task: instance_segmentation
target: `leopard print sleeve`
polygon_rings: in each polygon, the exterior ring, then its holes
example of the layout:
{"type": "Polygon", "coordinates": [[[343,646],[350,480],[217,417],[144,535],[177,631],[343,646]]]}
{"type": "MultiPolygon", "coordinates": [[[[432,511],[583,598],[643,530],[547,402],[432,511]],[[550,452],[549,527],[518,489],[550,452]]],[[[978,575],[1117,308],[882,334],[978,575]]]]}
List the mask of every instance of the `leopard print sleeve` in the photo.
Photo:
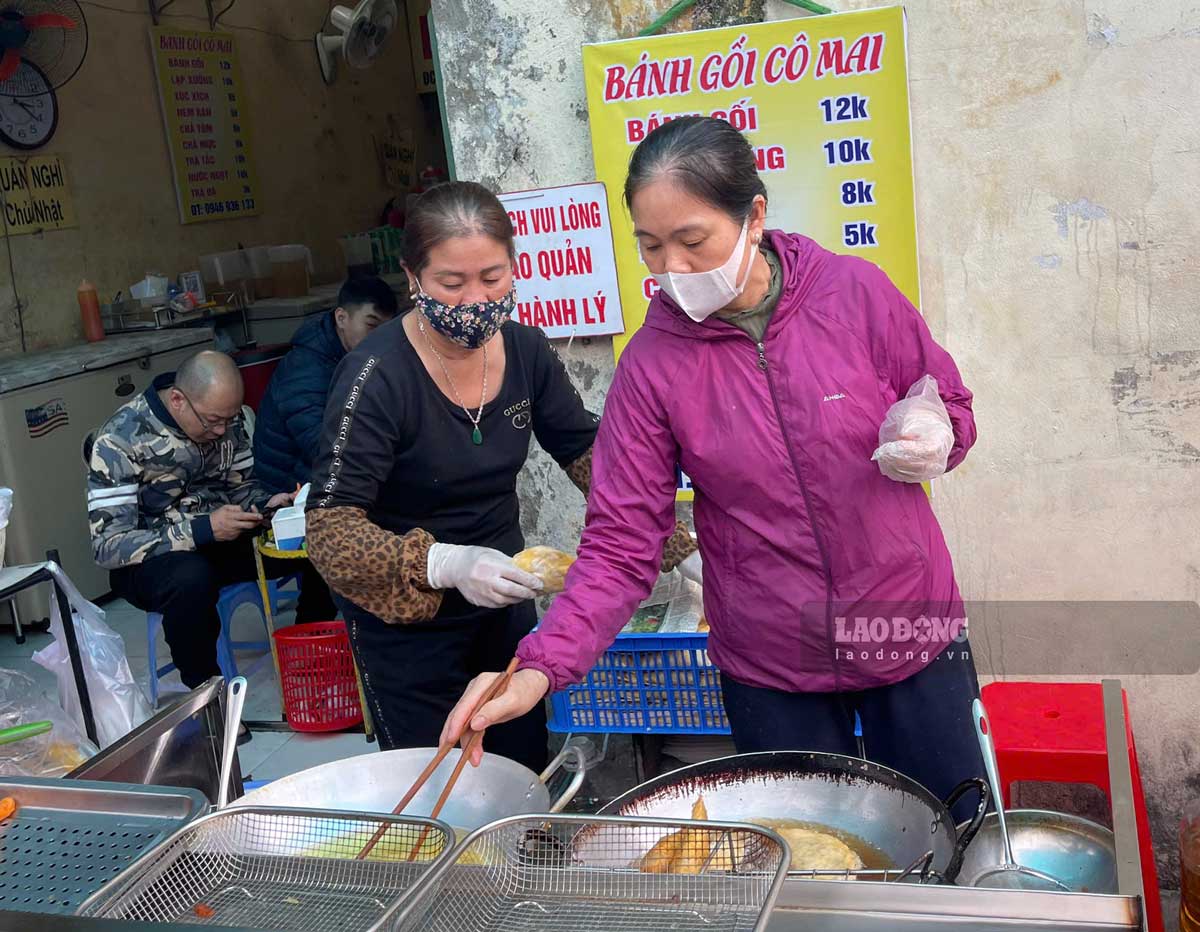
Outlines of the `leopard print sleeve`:
{"type": "Polygon", "coordinates": [[[566,474],[571,481],[583,494],[586,499],[589,494],[591,481],[593,449],[589,448],[583,455],[565,467],[566,474]]]}
{"type": "MultiPolygon", "coordinates": [[[[662,572],[666,573],[672,571],[685,559],[698,549],[685,523],[678,521],[675,530],[664,546],[662,572]]],[[[567,475],[586,497],[589,496],[592,471],[592,448],[565,468],[567,475]]]]}
{"type": "Polygon", "coordinates": [[[440,608],[443,592],[429,588],[427,570],[429,549],[435,541],[427,531],[416,529],[402,536],[387,531],[368,520],[365,509],[342,506],[308,511],[307,516],[307,545],[311,561],[331,588],[340,595],[389,623],[408,624],[432,619],[440,608]]]}
{"type": "Polygon", "coordinates": [[[673,570],[688,557],[698,549],[685,522],[677,521],[674,532],[664,546],[662,568],[662,572],[667,573],[673,570]]]}

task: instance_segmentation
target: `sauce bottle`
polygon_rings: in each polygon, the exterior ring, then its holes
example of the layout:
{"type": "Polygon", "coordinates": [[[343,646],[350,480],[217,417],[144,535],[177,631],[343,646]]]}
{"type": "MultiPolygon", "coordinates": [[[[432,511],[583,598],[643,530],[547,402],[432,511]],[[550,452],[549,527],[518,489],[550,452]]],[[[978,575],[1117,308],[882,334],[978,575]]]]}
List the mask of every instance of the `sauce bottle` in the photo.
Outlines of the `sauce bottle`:
{"type": "Polygon", "coordinates": [[[85,279],[77,289],[77,296],[84,333],[86,340],[92,343],[101,341],[105,339],[97,291],[94,285],[85,279]]]}

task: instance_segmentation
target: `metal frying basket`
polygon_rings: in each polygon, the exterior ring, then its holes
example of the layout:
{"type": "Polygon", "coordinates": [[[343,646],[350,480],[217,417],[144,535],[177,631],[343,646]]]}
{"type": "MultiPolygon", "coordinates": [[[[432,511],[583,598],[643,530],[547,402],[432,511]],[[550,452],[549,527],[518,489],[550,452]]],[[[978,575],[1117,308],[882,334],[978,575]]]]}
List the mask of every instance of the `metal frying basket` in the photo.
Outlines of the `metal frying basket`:
{"type": "Polygon", "coordinates": [[[12,796],[18,803],[18,809],[0,824],[0,909],[71,915],[89,897],[151,850],[208,809],[208,800],[197,790],[77,779],[0,777],[0,797],[12,796]]]}
{"type": "Polygon", "coordinates": [[[729,823],[594,816],[513,816],[475,831],[395,910],[389,927],[395,932],[423,929],[432,932],[531,932],[591,929],[607,932],[650,932],[701,929],[711,932],[755,932],[764,928],[786,874],[791,852],[781,837],[765,828],[729,823]],[[669,863],[662,853],[672,851],[684,860],[669,863]]]}
{"type": "Polygon", "coordinates": [[[79,915],[131,920],[263,929],[355,932],[380,928],[381,919],[422,876],[448,858],[453,844],[453,831],[440,822],[417,818],[306,809],[241,807],[224,810],[198,819],[139,860],[82,905],[79,915]],[[369,839],[382,827],[388,828],[366,860],[355,858],[369,839]]]}

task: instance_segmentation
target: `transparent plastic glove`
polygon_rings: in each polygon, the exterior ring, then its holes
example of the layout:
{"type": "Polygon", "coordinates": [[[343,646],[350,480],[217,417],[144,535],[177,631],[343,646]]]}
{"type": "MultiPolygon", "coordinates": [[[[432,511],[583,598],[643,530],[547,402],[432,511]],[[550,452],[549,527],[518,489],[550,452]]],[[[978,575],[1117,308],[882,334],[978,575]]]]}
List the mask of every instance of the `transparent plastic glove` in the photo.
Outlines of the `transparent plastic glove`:
{"type": "Polygon", "coordinates": [[[926,374],[910,388],[905,398],[896,403],[889,409],[879,430],[879,445],[872,457],[884,476],[899,482],[914,483],[928,481],[944,474],[954,441],[953,429],[944,405],[938,393],[936,379],[926,374]]]}
{"type": "Polygon", "coordinates": [[[681,562],[676,569],[687,579],[699,585],[703,586],[703,565],[701,556],[699,551],[697,550],[681,562]]]}
{"type": "Polygon", "coordinates": [[[491,548],[434,543],[430,548],[428,560],[428,582],[433,589],[457,588],[470,604],[486,608],[501,608],[534,598],[543,585],[538,578],[517,568],[511,557],[491,548]]]}

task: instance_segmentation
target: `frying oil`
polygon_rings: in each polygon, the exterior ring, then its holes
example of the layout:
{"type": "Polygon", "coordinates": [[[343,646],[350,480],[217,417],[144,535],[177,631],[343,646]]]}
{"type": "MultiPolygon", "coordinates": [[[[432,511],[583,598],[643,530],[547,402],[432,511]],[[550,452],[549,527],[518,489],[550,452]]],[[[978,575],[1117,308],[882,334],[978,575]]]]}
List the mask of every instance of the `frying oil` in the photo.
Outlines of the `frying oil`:
{"type": "MultiPolygon", "coordinates": [[[[888,856],[880,849],[858,836],[823,824],[791,819],[763,819],[748,820],[753,823],[776,831],[786,837],[787,830],[802,830],[832,836],[847,846],[859,859],[862,863],[860,870],[895,870],[896,866],[888,856]]],[[[793,869],[803,871],[804,865],[797,865],[793,869]]],[[[854,870],[848,872],[853,876],[854,870]]]]}

